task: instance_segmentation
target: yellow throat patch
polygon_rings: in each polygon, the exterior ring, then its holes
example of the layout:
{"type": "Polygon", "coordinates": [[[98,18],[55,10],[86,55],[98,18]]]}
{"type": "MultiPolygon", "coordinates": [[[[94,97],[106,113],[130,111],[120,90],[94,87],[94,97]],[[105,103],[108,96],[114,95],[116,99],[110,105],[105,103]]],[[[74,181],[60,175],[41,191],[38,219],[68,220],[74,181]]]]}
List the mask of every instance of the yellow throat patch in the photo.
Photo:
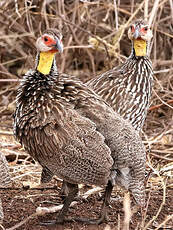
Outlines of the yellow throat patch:
{"type": "Polygon", "coordinates": [[[43,74],[45,75],[50,73],[50,72],[52,65],[55,53],[56,52],[47,51],[49,52],[40,52],[39,63],[37,67],[37,70],[43,74]]]}
{"type": "Polygon", "coordinates": [[[134,42],[134,47],[136,56],[146,56],[146,47],[147,45],[145,40],[139,39],[135,39],[134,42]]]}

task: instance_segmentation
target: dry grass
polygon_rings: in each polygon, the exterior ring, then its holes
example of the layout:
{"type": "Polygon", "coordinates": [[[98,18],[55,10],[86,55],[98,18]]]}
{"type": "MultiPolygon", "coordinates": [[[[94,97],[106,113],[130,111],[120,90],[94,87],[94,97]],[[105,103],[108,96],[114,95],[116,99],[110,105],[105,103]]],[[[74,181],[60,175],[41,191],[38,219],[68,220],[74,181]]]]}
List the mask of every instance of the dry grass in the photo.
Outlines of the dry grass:
{"type": "Polygon", "coordinates": [[[10,162],[10,169],[13,180],[21,186],[20,179],[24,182],[29,181],[31,187],[39,183],[40,169],[24,152],[14,141],[12,135],[12,120],[11,115],[14,111],[15,105],[14,101],[19,80],[22,78],[22,74],[34,65],[34,59],[36,51],[34,45],[36,37],[45,29],[51,27],[55,27],[60,29],[64,36],[63,42],[65,47],[64,52],[61,57],[57,55],[57,64],[60,71],[76,75],[84,82],[91,78],[94,75],[123,62],[130,53],[130,43],[127,37],[126,27],[134,20],[138,18],[143,18],[148,19],[150,24],[153,29],[154,37],[152,44],[151,57],[155,73],[154,82],[154,87],[150,110],[147,117],[143,131],[143,139],[145,144],[149,147],[150,151],[148,155],[148,168],[150,175],[147,184],[147,188],[148,194],[154,190],[163,190],[163,199],[160,208],[155,211],[155,215],[149,222],[145,223],[146,212],[141,223],[142,229],[149,229],[151,225],[156,219],[159,223],[156,229],[163,227],[172,218],[171,214],[167,216],[164,222],[159,222],[158,216],[161,211],[166,199],[166,189],[173,189],[173,180],[172,182],[173,170],[173,50],[172,46],[173,42],[173,11],[172,0],[135,1],[123,0],[118,1],[108,0],[82,1],[64,0],[60,1],[50,0],[45,1],[33,0],[28,1],[10,0],[0,0],[0,53],[1,57],[0,70],[0,114],[1,118],[0,127],[0,147],[5,154],[10,162]]]}

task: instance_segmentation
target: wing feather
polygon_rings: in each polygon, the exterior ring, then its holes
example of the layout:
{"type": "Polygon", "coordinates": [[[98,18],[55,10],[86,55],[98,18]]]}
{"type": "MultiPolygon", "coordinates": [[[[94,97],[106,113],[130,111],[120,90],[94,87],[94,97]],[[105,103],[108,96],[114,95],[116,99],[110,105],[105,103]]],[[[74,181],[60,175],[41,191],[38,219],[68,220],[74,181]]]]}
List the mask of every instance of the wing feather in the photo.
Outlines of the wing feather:
{"type": "MultiPolygon", "coordinates": [[[[63,179],[72,183],[83,183],[101,185],[105,185],[109,178],[110,172],[113,162],[111,155],[111,151],[105,143],[105,139],[96,129],[95,124],[88,119],[83,117],[73,110],[69,109],[64,118],[63,122],[55,121],[48,124],[41,128],[30,128],[31,135],[29,135],[29,139],[25,143],[29,152],[34,158],[40,162],[44,169],[45,165],[51,173],[58,176],[63,179]]],[[[25,136],[24,139],[28,139],[25,136]]]]}

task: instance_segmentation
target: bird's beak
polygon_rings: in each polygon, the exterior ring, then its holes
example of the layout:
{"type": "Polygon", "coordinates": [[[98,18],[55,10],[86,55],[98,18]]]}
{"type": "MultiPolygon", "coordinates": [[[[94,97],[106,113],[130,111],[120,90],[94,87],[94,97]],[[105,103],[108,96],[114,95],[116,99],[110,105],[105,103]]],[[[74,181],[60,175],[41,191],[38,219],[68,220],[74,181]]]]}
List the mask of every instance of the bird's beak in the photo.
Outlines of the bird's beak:
{"type": "Polygon", "coordinates": [[[53,45],[55,49],[61,53],[63,52],[63,44],[60,39],[56,38],[56,42],[55,45],[53,45]]]}
{"type": "Polygon", "coordinates": [[[133,38],[136,39],[141,37],[141,35],[138,27],[136,27],[133,35],[133,38]]]}

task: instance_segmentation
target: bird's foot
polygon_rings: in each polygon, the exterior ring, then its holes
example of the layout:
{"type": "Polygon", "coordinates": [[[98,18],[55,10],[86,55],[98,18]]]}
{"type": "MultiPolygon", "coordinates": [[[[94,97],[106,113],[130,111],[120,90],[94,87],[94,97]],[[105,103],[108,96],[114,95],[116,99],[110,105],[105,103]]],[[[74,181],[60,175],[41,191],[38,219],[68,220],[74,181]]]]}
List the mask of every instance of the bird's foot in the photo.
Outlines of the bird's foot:
{"type": "Polygon", "coordinates": [[[57,219],[53,220],[46,221],[42,222],[40,222],[40,225],[44,226],[48,226],[62,224],[66,222],[71,222],[75,220],[71,218],[64,218],[58,217],[57,219]]]}
{"type": "Polygon", "coordinates": [[[81,222],[87,224],[96,225],[100,225],[98,224],[104,223],[108,221],[108,219],[107,215],[102,215],[97,219],[90,219],[83,217],[85,218],[79,218],[81,217],[77,218],[79,217],[74,218],[75,221],[81,222]]]}

